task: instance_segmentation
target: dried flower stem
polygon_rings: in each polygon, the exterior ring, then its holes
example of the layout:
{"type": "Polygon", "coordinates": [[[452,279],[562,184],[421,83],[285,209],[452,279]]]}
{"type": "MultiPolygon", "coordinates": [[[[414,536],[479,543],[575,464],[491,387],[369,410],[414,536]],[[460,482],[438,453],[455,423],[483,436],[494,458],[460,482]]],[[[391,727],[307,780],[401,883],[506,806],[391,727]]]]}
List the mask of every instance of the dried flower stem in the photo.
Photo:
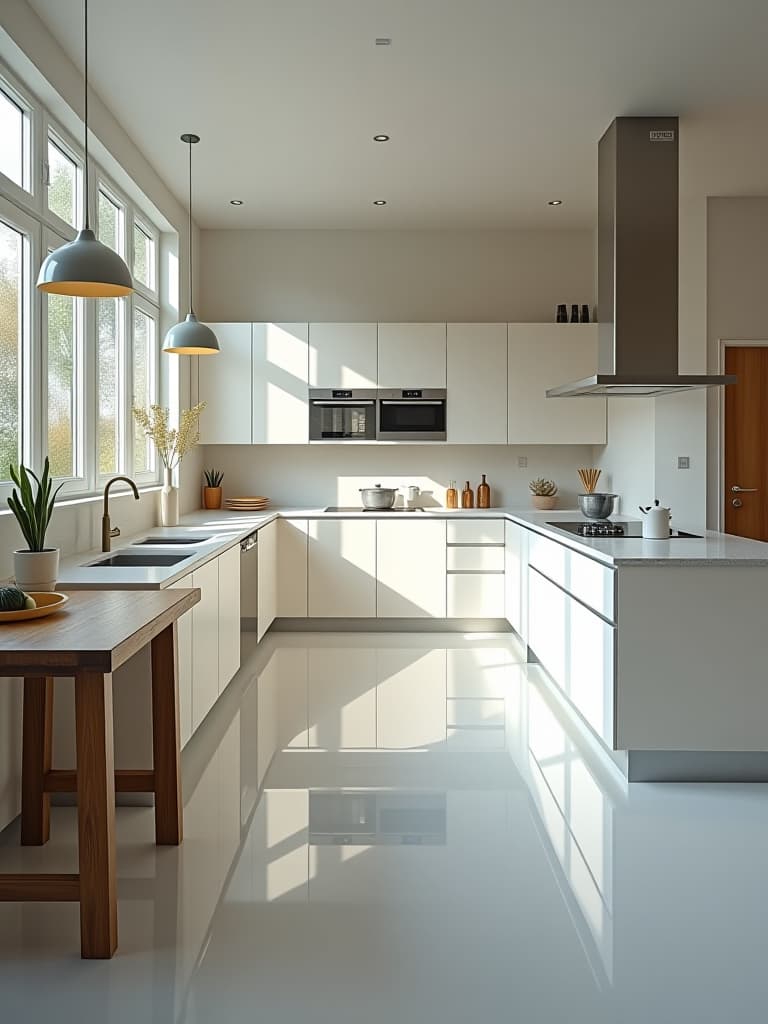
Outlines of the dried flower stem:
{"type": "Polygon", "coordinates": [[[180,424],[179,429],[169,427],[169,409],[155,404],[151,405],[149,411],[137,406],[133,406],[134,417],[146,436],[150,438],[155,447],[162,464],[167,468],[172,469],[177,467],[187,453],[199,443],[198,420],[207,403],[201,402],[193,408],[181,411],[180,424]]]}

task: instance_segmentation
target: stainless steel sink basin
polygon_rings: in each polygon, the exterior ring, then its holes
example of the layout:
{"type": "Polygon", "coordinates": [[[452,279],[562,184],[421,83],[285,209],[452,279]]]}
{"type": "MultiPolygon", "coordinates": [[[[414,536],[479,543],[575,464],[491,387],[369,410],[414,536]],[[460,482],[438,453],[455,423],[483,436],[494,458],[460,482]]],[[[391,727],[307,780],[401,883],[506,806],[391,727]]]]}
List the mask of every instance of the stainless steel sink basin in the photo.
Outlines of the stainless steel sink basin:
{"type": "Polygon", "coordinates": [[[197,553],[187,551],[182,554],[123,552],[117,553],[109,557],[88,563],[86,563],[87,567],[101,567],[105,568],[120,567],[160,567],[173,565],[188,558],[197,553]]]}
{"type": "Polygon", "coordinates": [[[131,546],[156,545],[164,546],[171,545],[185,545],[205,542],[211,539],[209,536],[178,536],[174,537],[167,536],[163,537],[149,537],[137,542],[133,542],[131,546]]]}

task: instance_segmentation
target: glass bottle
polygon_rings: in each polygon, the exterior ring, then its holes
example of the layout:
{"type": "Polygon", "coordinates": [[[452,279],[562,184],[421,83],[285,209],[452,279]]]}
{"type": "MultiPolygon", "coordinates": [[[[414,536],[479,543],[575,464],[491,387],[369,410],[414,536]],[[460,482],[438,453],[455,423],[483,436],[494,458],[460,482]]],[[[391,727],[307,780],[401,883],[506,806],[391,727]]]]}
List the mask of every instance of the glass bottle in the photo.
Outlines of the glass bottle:
{"type": "Polygon", "coordinates": [[[486,474],[482,474],[482,479],[477,489],[477,508],[487,509],[491,507],[490,500],[490,487],[486,480],[486,474]]]}
{"type": "Polygon", "coordinates": [[[467,480],[461,496],[461,508],[468,509],[474,508],[474,492],[468,480],[467,480]]]}
{"type": "Polygon", "coordinates": [[[446,508],[450,509],[454,509],[458,508],[458,493],[455,480],[449,480],[449,486],[446,492],[446,508]]]}

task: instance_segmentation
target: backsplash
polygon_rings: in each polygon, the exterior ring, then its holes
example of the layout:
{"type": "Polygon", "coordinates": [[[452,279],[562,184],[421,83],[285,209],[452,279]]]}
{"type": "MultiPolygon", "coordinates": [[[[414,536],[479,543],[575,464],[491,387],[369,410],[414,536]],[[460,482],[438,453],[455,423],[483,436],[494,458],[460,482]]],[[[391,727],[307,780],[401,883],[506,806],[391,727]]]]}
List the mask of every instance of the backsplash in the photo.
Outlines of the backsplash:
{"type": "Polygon", "coordinates": [[[204,446],[204,466],[220,469],[225,473],[223,485],[225,496],[260,494],[270,496],[274,505],[289,506],[360,505],[359,488],[380,482],[384,486],[404,488],[415,483],[425,494],[424,504],[444,505],[449,480],[455,479],[460,490],[467,479],[475,490],[484,472],[491,487],[492,506],[530,506],[529,480],[538,477],[552,478],[559,485],[559,507],[573,507],[579,488],[577,468],[592,465],[593,454],[590,446],[476,446],[319,444],[307,446],[204,446]],[[518,466],[519,458],[527,458],[527,467],[518,466]]]}

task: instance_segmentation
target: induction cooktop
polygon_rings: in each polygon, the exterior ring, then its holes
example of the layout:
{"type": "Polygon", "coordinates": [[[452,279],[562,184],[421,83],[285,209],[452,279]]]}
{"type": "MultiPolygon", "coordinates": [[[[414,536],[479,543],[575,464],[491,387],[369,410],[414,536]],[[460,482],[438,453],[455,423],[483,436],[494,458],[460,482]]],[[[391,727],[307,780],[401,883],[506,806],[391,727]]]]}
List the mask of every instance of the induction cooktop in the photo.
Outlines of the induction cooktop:
{"type": "MultiPolygon", "coordinates": [[[[638,521],[628,522],[615,522],[608,520],[583,520],[576,522],[549,521],[547,525],[551,526],[582,537],[592,538],[627,539],[635,539],[642,538],[642,522],[638,521]]],[[[669,539],[701,539],[701,535],[671,529],[669,539]]]]}

